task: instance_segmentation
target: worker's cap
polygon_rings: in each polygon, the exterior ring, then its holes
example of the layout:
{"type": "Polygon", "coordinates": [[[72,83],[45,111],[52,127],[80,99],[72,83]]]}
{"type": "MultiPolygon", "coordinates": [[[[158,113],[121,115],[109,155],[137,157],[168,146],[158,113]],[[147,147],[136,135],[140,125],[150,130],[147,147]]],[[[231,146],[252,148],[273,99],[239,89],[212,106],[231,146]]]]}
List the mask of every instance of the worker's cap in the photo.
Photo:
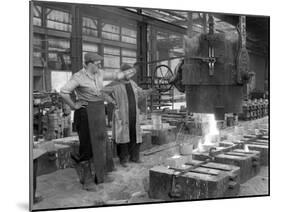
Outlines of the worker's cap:
{"type": "Polygon", "coordinates": [[[129,69],[132,69],[132,66],[128,65],[130,64],[124,63],[122,64],[120,69],[122,70],[120,71],[125,71],[129,69]]]}
{"type": "Polygon", "coordinates": [[[103,60],[103,57],[95,53],[89,52],[90,53],[86,53],[84,56],[84,59],[85,63],[89,62],[93,62],[103,60]]]}

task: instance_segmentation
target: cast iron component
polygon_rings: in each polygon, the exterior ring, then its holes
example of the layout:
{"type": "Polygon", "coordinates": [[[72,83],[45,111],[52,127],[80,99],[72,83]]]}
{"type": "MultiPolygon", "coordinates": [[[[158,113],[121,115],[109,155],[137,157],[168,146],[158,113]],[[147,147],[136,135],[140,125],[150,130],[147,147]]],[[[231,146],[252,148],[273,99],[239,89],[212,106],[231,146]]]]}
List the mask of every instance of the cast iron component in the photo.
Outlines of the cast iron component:
{"type": "Polygon", "coordinates": [[[211,17],[209,21],[210,30],[208,34],[202,34],[195,38],[187,38],[188,46],[187,44],[186,54],[181,66],[181,71],[176,73],[176,75],[171,82],[181,88],[185,88],[187,107],[190,112],[199,113],[211,113],[215,114],[217,120],[223,120],[225,113],[242,113],[242,102],[244,95],[245,86],[249,81],[252,74],[249,70],[249,58],[245,44],[246,35],[245,22],[245,17],[240,20],[241,24],[240,25],[240,40],[230,39],[223,33],[214,33],[214,25],[212,15],[211,17]]]}

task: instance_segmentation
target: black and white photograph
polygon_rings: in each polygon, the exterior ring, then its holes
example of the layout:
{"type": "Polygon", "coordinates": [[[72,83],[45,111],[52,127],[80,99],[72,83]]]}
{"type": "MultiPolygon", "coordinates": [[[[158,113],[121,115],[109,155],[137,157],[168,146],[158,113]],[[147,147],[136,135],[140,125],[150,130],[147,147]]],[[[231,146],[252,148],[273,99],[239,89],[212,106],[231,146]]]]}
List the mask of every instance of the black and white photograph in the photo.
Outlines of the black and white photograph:
{"type": "Polygon", "coordinates": [[[177,9],[158,8],[109,5],[72,2],[38,1],[29,1],[29,84],[30,94],[29,187],[30,211],[124,206],[140,204],[164,204],[172,202],[188,202],[231,199],[251,197],[266,197],[270,195],[270,134],[269,129],[270,107],[270,16],[262,14],[256,15],[240,13],[198,11],[185,5],[181,10],[177,9]]]}

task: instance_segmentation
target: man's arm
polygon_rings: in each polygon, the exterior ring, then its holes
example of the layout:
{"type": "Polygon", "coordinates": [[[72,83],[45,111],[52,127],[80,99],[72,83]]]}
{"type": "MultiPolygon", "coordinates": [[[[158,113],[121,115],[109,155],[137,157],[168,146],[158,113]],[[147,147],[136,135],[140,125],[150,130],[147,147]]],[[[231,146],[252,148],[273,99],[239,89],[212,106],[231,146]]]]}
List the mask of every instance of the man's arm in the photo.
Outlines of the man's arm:
{"type": "Polygon", "coordinates": [[[79,102],[81,101],[74,103],[72,100],[70,95],[74,90],[75,88],[79,86],[79,84],[77,80],[76,81],[74,76],[72,76],[72,78],[62,87],[60,91],[60,95],[65,102],[69,105],[72,110],[76,110],[80,108],[85,106],[88,103],[84,102],[79,102]]]}
{"type": "Polygon", "coordinates": [[[106,81],[113,81],[117,80],[126,79],[126,78],[128,79],[136,73],[136,69],[134,68],[132,68],[125,71],[121,72],[111,72],[103,71],[103,80],[106,81]]]}
{"type": "Polygon", "coordinates": [[[72,110],[76,110],[82,108],[80,107],[85,107],[85,105],[88,105],[86,104],[88,103],[79,101],[74,103],[71,98],[70,94],[62,93],[61,91],[60,95],[65,102],[70,106],[72,110]]]}

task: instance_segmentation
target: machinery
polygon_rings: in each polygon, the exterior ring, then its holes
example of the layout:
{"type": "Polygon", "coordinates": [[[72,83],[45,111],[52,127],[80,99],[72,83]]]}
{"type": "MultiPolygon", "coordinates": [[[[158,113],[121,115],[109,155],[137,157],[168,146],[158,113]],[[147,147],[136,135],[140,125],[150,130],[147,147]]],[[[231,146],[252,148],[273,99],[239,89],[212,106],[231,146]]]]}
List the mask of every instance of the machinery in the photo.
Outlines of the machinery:
{"type": "MultiPolygon", "coordinates": [[[[242,113],[242,102],[247,91],[246,87],[253,73],[249,71],[249,58],[246,46],[246,16],[240,16],[238,33],[240,38],[235,40],[229,40],[224,33],[214,33],[214,21],[213,16],[209,15],[209,33],[192,37],[187,35],[185,46],[185,57],[175,70],[175,75],[171,77],[169,71],[165,72],[167,76],[163,76],[163,82],[169,78],[169,84],[174,86],[180,91],[186,93],[186,97],[187,107],[190,112],[199,113],[214,113],[217,120],[223,120],[225,113],[242,113]]],[[[164,83],[166,90],[172,87],[164,83]]],[[[159,72],[162,67],[157,67],[156,72],[159,72]]]]}

